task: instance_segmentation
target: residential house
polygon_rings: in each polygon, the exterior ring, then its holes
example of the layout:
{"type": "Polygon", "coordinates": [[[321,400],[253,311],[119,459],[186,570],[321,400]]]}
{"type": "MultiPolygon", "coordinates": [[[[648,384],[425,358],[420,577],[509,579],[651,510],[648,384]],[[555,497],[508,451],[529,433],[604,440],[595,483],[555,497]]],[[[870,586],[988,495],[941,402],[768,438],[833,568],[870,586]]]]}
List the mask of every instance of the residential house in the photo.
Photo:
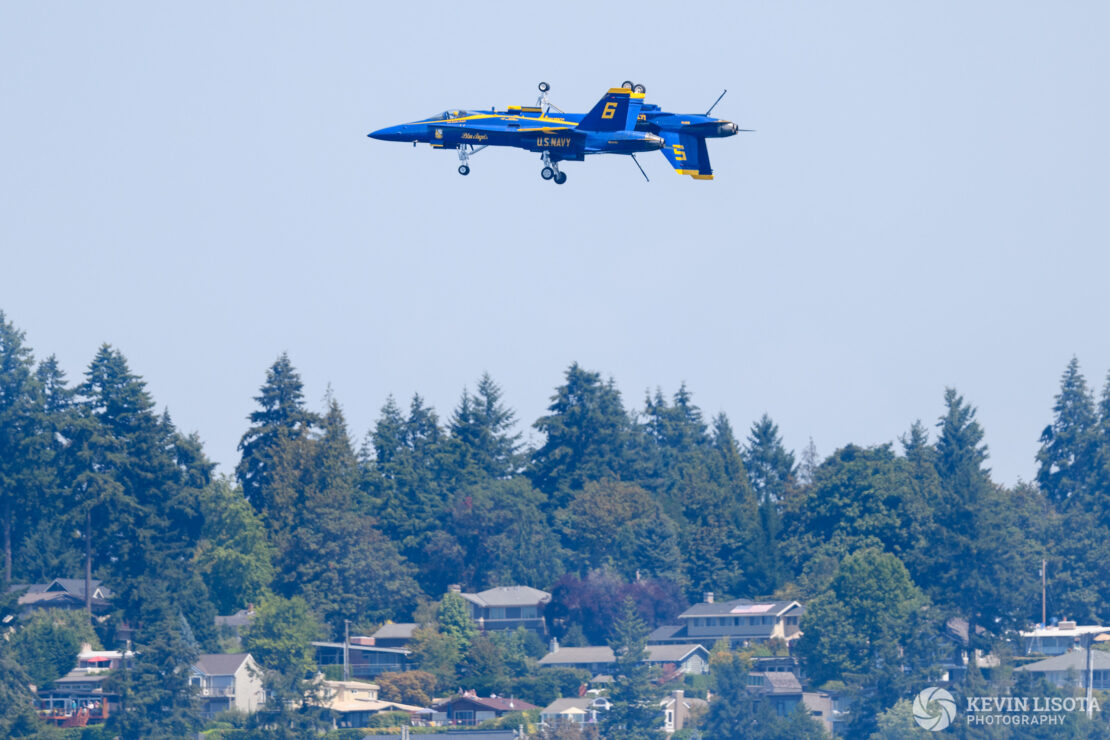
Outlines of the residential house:
{"type": "Polygon", "coordinates": [[[248,653],[234,654],[201,654],[192,668],[189,683],[197,689],[202,701],[202,712],[205,718],[210,718],[224,711],[233,710],[246,714],[256,712],[265,703],[265,691],[263,687],[261,669],[248,653]]]}
{"type": "MultiPolygon", "coordinates": [[[[647,663],[662,668],[666,673],[703,674],[708,672],[709,653],[703,646],[696,644],[677,645],[646,645],[647,663]]],[[[577,668],[586,670],[595,675],[611,672],[615,659],[612,649],[607,646],[577,647],[560,647],[554,640],[552,645],[554,649],[538,661],[539,666],[577,668]]]]}
{"type": "Polygon", "coordinates": [[[81,726],[103,722],[119,708],[119,695],[103,690],[103,683],[112,670],[132,663],[134,654],[130,652],[92,650],[89,644],[85,643],[77,657],[77,666],[66,675],[54,681],[46,687],[36,690],[36,707],[45,721],[65,727],[81,726]]]}
{"type": "Polygon", "coordinates": [[[1096,625],[1078,625],[1073,621],[1061,621],[1056,624],[1037,626],[1031,630],[1019,632],[1024,655],[1044,655],[1048,656],[1061,655],[1076,647],[1082,647],[1096,635],[1110,633],[1110,628],[1096,625]]]}
{"type": "Polygon", "coordinates": [[[478,697],[474,691],[468,691],[436,704],[432,718],[434,723],[453,725],[474,725],[515,712],[523,712],[539,708],[520,699],[497,697],[478,697]]]}
{"type": "Polygon", "coordinates": [[[804,692],[802,696],[803,703],[812,717],[822,723],[828,734],[834,737],[840,737],[846,734],[850,720],[850,697],[845,693],[826,691],[804,692]]]}
{"type": "Polygon", "coordinates": [[[1088,651],[1082,647],[1061,655],[1054,656],[1036,662],[1017,667],[1014,671],[1025,671],[1041,676],[1057,687],[1068,687],[1087,688],[1088,678],[1092,679],[1091,684],[1094,689],[1105,690],[1110,689],[1110,653],[1096,649],[1090,651],[1091,666],[1087,667],[1088,651]]]}
{"type": "Polygon", "coordinates": [[[458,594],[469,603],[471,615],[481,631],[512,630],[522,626],[542,636],[546,636],[546,625],[543,614],[545,606],[551,601],[551,593],[524,586],[497,587],[476,593],[463,593],[460,586],[451,585],[449,591],[458,594]]]}
{"type": "Polygon", "coordinates": [[[418,623],[398,623],[388,622],[371,635],[367,644],[383,647],[405,648],[412,640],[414,631],[420,627],[418,623]]]}
{"type": "MultiPolygon", "coordinates": [[[[360,643],[357,638],[353,638],[347,646],[346,655],[350,677],[358,679],[371,679],[384,672],[396,672],[409,670],[411,651],[403,648],[392,648],[360,643]]],[[[344,662],[344,642],[324,642],[320,641],[312,643],[315,648],[315,660],[318,666],[337,665],[342,666],[344,662]]]]}
{"type": "Polygon", "coordinates": [[[778,639],[789,642],[800,637],[800,620],[805,608],[797,601],[774,601],[758,602],[747,598],[715,603],[713,592],[707,592],[702,603],[694,605],[678,616],[678,623],[659,627],[647,636],[650,643],[686,644],[697,643],[710,648],[718,639],[727,639],[732,646],[746,646],[778,639]]]}
{"type": "MultiPolygon", "coordinates": [[[[86,605],[85,579],[58,578],[49,583],[11,586],[8,592],[26,589],[18,599],[18,604],[24,616],[34,610],[50,608],[77,610],[84,609],[86,605]]],[[[90,583],[91,593],[91,605],[93,613],[99,615],[106,614],[111,608],[112,592],[97,579],[92,579],[90,583]]]]}
{"type": "Polygon", "coordinates": [[[673,691],[660,701],[664,719],[663,729],[669,735],[684,728],[695,716],[707,710],[708,702],[702,699],[686,697],[684,691],[680,689],[673,691]]]}
{"type": "Polygon", "coordinates": [[[748,673],[747,683],[749,691],[758,695],[769,702],[779,716],[786,716],[790,714],[796,705],[802,702],[803,694],[802,687],[796,676],[791,673],[779,671],[763,673],[754,671],[748,673]]]}
{"type": "Polygon", "coordinates": [[[356,681],[337,681],[319,680],[319,704],[331,710],[335,718],[333,722],[334,728],[359,728],[369,726],[371,717],[381,712],[402,711],[414,716],[431,714],[432,709],[379,700],[378,695],[379,685],[356,681]]]}
{"type": "Polygon", "coordinates": [[[578,725],[597,724],[599,713],[610,710],[611,704],[605,697],[595,697],[585,696],[580,697],[559,698],[555,700],[542,710],[540,716],[542,724],[549,727],[571,724],[578,725]]]}

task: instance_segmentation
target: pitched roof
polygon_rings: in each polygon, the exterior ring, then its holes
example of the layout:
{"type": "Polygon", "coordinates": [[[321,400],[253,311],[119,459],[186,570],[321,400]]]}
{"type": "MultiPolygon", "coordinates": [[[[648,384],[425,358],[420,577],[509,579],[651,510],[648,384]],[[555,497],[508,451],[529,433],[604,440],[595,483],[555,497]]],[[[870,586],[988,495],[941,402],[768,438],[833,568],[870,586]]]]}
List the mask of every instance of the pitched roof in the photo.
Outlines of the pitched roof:
{"type": "Polygon", "coordinates": [[[729,601],[708,603],[701,603],[694,605],[679,615],[678,619],[687,619],[695,617],[720,616],[730,617],[735,616],[760,616],[765,615],[782,616],[788,612],[795,614],[801,613],[801,605],[795,601],[782,601],[758,602],[748,599],[737,599],[729,601]]]}
{"type": "Polygon", "coordinates": [[[653,642],[670,639],[686,637],[686,624],[680,625],[664,625],[657,628],[647,635],[647,642],[653,642]]]}
{"type": "Polygon", "coordinates": [[[465,694],[461,694],[449,698],[437,704],[437,708],[451,704],[458,701],[468,701],[498,712],[506,712],[525,711],[538,708],[538,707],[520,699],[500,697],[481,697],[465,694]]]}
{"type": "Polygon", "coordinates": [[[802,694],[802,689],[801,684],[793,673],[785,671],[775,671],[773,672],[753,672],[748,675],[753,676],[761,676],[763,679],[763,688],[773,694],[802,694]]]}
{"type": "Polygon", "coordinates": [[[569,710],[577,710],[581,713],[587,712],[591,708],[593,700],[591,697],[568,697],[564,698],[559,698],[555,700],[542,710],[542,714],[558,714],[566,712],[569,710]]]}
{"type": "Polygon", "coordinates": [[[250,657],[249,653],[242,653],[238,654],[201,654],[193,666],[199,672],[209,676],[234,675],[243,663],[250,657]]]}
{"type": "Polygon", "coordinates": [[[541,665],[584,664],[614,662],[614,655],[612,649],[607,646],[589,646],[587,647],[560,647],[556,650],[547,654],[537,662],[541,665]]]}
{"type": "Polygon", "coordinates": [[[708,658],[708,652],[704,647],[699,644],[665,644],[661,645],[646,645],[649,656],[649,661],[654,662],[680,662],[688,658],[692,653],[699,652],[704,653],[706,658],[708,658]]]}
{"type": "Polygon", "coordinates": [[[387,623],[371,635],[376,639],[411,639],[415,630],[420,626],[416,623],[387,623]]]}
{"type": "MultiPolygon", "coordinates": [[[[586,664],[615,662],[613,650],[607,646],[591,646],[589,647],[559,647],[556,651],[549,653],[538,661],[541,665],[586,664]]],[[[699,651],[708,654],[705,648],[698,644],[678,644],[674,645],[647,645],[648,662],[682,662],[692,653],[699,651]]]]}
{"type": "Polygon", "coordinates": [[[476,605],[485,607],[496,606],[503,607],[536,605],[540,603],[545,603],[551,600],[551,593],[525,586],[512,586],[491,588],[477,593],[461,593],[460,596],[476,605]]]}
{"type": "MultiPolygon", "coordinates": [[[[1069,652],[1015,668],[1015,670],[1037,672],[1062,672],[1071,669],[1081,673],[1086,670],[1087,651],[1081,647],[1069,652]]],[[[1092,665],[1095,670],[1110,670],[1110,653],[1096,649],[1091,652],[1092,665]]]]}

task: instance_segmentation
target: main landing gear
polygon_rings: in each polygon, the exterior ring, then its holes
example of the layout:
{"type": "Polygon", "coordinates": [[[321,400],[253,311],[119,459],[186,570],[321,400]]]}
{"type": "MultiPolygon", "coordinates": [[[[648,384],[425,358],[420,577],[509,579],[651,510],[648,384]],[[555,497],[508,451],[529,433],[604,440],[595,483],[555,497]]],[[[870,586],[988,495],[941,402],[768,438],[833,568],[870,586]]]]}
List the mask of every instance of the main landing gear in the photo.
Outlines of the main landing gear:
{"type": "Polygon", "coordinates": [[[567,175],[559,170],[557,162],[552,159],[549,152],[544,151],[542,155],[542,159],[545,166],[541,170],[541,177],[545,180],[553,180],[556,184],[560,185],[566,182],[567,175]]]}

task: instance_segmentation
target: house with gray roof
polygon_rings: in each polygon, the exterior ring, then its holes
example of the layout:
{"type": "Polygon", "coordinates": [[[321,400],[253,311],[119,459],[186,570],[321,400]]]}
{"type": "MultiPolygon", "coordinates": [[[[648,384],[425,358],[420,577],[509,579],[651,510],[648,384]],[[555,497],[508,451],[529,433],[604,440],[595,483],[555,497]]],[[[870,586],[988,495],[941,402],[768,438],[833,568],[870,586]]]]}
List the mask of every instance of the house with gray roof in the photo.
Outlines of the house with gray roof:
{"type": "Polygon", "coordinates": [[[192,668],[188,683],[196,688],[202,702],[202,713],[207,719],[225,711],[232,710],[247,714],[257,711],[265,702],[265,693],[262,682],[261,669],[248,652],[236,654],[201,654],[192,668]]]}
{"type": "Polygon", "coordinates": [[[716,603],[713,593],[706,593],[704,601],[691,607],[677,617],[679,623],[660,627],[649,634],[648,641],[652,643],[690,644],[695,642],[710,648],[718,639],[727,639],[732,646],[746,646],[778,639],[789,642],[800,637],[800,619],[805,609],[798,601],[755,601],[743,598],[716,603]]]}
{"type": "Polygon", "coordinates": [[[398,623],[388,622],[370,636],[370,644],[381,647],[405,648],[412,641],[415,630],[419,628],[419,623],[398,623]]]}
{"type": "MultiPolygon", "coordinates": [[[[1086,688],[1088,680],[1087,649],[1079,648],[1069,652],[1015,668],[1014,671],[1025,671],[1041,676],[1054,685],[1061,688],[1067,686],[1086,688]]],[[[1092,685],[1094,689],[1105,690],[1110,688],[1110,653],[1095,648],[1091,653],[1091,661],[1092,685]]]]}
{"type": "Polygon", "coordinates": [[[571,724],[579,726],[597,724],[599,713],[608,711],[611,706],[609,700],[604,697],[582,696],[584,697],[569,697],[556,699],[541,711],[540,718],[542,724],[548,727],[571,724]]]}
{"type": "MultiPolygon", "coordinates": [[[[18,598],[18,604],[23,615],[38,609],[53,608],[75,610],[84,609],[86,605],[85,579],[57,578],[48,583],[13,586],[8,591],[24,590],[18,598]]],[[[95,615],[110,612],[112,593],[99,579],[91,579],[90,583],[92,611],[95,615]]]]}
{"type": "MultiPolygon", "coordinates": [[[[538,661],[539,666],[550,667],[562,667],[584,669],[595,675],[611,672],[615,659],[612,649],[607,646],[575,647],[561,647],[554,643],[554,649],[538,661]]],[[[674,673],[695,674],[708,673],[709,652],[702,645],[677,645],[647,645],[646,650],[648,654],[647,663],[665,668],[669,667],[674,673]]]]}
{"type": "Polygon", "coordinates": [[[546,636],[546,625],[543,614],[545,607],[552,599],[551,593],[525,586],[496,587],[475,593],[463,593],[460,586],[452,585],[448,591],[459,594],[469,604],[471,615],[481,631],[504,630],[513,630],[522,626],[542,636],[546,636]]]}

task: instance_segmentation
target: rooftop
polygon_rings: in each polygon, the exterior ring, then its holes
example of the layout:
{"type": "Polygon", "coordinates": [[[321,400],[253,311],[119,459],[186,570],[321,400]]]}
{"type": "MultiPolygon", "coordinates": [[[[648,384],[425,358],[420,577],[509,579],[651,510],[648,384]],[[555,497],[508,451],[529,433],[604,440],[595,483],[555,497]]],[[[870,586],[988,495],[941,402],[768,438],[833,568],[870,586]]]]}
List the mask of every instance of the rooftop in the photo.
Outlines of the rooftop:
{"type": "Polygon", "coordinates": [[[732,616],[760,616],[764,615],[779,616],[784,616],[789,612],[800,614],[804,609],[797,601],[782,601],[758,602],[748,599],[736,599],[731,601],[717,602],[705,602],[694,605],[678,616],[679,619],[687,619],[695,617],[732,616]]]}
{"type": "Polygon", "coordinates": [[[217,676],[234,675],[245,661],[250,657],[249,653],[240,653],[238,654],[201,654],[194,664],[194,668],[199,672],[209,676],[217,676]]]}
{"type": "MultiPolygon", "coordinates": [[[[1066,653],[1014,668],[1019,671],[1044,672],[1064,672],[1070,669],[1081,673],[1086,670],[1087,650],[1080,648],[1066,653]]],[[[1093,670],[1110,670],[1110,653],[1095,649],[1091,655],[1093,670]]]]}
{"type": "Polygon", "coordinates": [[[477,593],[459,593],[463,598],[479,606],[486,607],[497,607],[530,606],[551,601],[551,594],[541,590],[525,586],[493,587],[477,593]]]}

